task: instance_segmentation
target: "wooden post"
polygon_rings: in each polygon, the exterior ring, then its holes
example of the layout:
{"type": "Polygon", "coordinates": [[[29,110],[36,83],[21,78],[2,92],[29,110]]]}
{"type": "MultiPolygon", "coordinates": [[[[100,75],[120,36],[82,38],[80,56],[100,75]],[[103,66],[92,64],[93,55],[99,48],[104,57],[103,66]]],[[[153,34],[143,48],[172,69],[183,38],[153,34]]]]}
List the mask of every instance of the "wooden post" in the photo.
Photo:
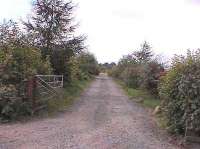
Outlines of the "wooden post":
{"type": "Polygon", "coordinates": [[[34,111],[36,107],[36,103],[37,91],[37,77],[34,77],[33,80],[33,88],[32,92],[33,96],[32,101],[33,109],[34,111]]]}
{"type": "Polygon", "coordinates": [[[29,101],[32,101],[33,93],[33,79],[29,79],[27,83],[27,97],[29,101]]]}
{"type": "Polygon", "coordinates": [[[53,83],[54,81],[53,86],[54,88],[56,85],[56,79],[54,75],[53,79],[53,83]]]}

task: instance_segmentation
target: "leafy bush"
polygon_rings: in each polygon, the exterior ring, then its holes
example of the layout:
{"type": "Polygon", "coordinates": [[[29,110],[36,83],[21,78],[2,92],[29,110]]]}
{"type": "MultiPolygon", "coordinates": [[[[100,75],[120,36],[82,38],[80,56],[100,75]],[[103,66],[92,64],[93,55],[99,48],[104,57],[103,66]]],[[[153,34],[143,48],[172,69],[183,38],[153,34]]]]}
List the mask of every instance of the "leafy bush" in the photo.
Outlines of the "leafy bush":
{"type": "Polygon", "coordinates": [[[136,88],[140,87],[139,83],[140,84],[141,75],[140,77],[140,70],[139,66],[136,65],[133,67],[134,66],[128,67],[127,66],[121,74],[120,77],[125,83],[128,87],[136,88]]]}
{"type": "Polygon", "coordinates": [[[80,53],[77,57],[77,61],[78,61],[79,68],[81,71],[83,73],[89,76],[96,75],[100,74],[99,73],[99,70],[98,63],[95,57],[91,53],[85,52],[80,53]]]}
{"type": "Polygon", "coordinates": [[[26,83],[25,82],[37,74],[47,74],[51,73],[51,69],[50,64],[48,60],[42,60],[40,50],[26,47],[27,48],[1,49],[1,55],[0,57],[2,57],[7,60],[5,61],[1,61],[0,65],[4,66],[3,67],[3,71],[0,74],[0,117],[3,119],[13,119],[20,115],[26,115],[31,113],[31,101],[28,100],[25,94],[26,87],[26,83]]]}
{"type": "Polygon", "coordinates": [[[150,46],[149,46],[147,42],[145,42],[141,45],[141,49],[137,51],[134,51],[132,54],[125,56],[121,59],[116,67],[113,67],[111,71],[109,71],[109,74],[114,77],[124,81],[128,87],[135,88],[141,88],[145,89],[149,91],[154,95],[158,95],[158,86],[160,75],[164,70],[164,68],[162,64],[155,58],[150,46]]]}
{"type": "MultiPolygon", "coordinates": [[[[9,50],[9,57],[6,64],[4,64],[4,71],[1,76],[3,85],[4,84],[15,84],[13,85],[19,84],[24,80],[30,78],[36,74],[50,74],[51,72],[51,68],[50,64],[48,60],[42,60],[40,50],[26,47],[28,48],[14,48],[9,50]]],[[[3,51],[5,51],[5,49],[0,49],[3,51]]]]}
{"type": "Polygon", "coordinates": [[[140,67],[142,68],[141,73],[141,87],[142,87],[149,91],[154,95],[158,95],[158,86],[160,77],[162,72],[164,72],[164,68],[163,65],[156,60],[151,60],[151,61],[140,67]]]}
{"type": "Polygon", "coordinates": [[[182,56],[176,56],[173,61],[171,69],[170,69],[166,75],[166,76],[162,77],[162,80],[159,87],[159,93],[161,97],[163,100],[163,106],[162,104],[163,109],[168,121],[169,130],[176,133],[184,133],[186,128],[186,123],[188,123],[188,127],[194,131],[196,132],[200,132],[200,80],[200,50],[197,50],[197,51],[193,53],[189,51],[186,57],[182,56]]]}
{"type": "Polygon", "coordinates": [[[31,115],[32,112],[31,103],[24,98],[19,96],[17,91],[16,87],[12,85],[8,85],[0,88],[0,120],[10,120],[15,119],[19,116],[22,116],[31,115]]]}

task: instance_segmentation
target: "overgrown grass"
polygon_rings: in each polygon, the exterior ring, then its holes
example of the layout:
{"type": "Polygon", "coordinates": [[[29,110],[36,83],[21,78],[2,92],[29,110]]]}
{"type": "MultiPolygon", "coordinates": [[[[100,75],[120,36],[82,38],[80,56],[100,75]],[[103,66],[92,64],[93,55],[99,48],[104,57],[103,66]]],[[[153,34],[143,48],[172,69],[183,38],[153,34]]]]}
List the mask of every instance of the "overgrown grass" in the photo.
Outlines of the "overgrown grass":
{"type": "Polygon", "coordinates": [[[50,100],[48,103],[48,112],[50,115],[56,112],[65,110],[68,107],[73,104],[74,100],[82,93],[85,88],[87,88],[87,87],[93,79],[88,79],[90,80],[80,80],[82,81],[78,80],[73,82],[69,85],[63,89],[61,91],[60,89],[61,97],[59,98],[50,100]]]}
{"type": "Polygon", "coordinates": [[[142,104],[144,106],[149,108],[153,108],[152,109],[159,105],[160,105],[160,100],[155,97],[146,91],[141,89],[135,89],[127,87],[124,82],[120,81],[121,80],[116,80],[117,83],[121,86],[122,86],[122,87],[130,98],[131,99],[142,104]]]}

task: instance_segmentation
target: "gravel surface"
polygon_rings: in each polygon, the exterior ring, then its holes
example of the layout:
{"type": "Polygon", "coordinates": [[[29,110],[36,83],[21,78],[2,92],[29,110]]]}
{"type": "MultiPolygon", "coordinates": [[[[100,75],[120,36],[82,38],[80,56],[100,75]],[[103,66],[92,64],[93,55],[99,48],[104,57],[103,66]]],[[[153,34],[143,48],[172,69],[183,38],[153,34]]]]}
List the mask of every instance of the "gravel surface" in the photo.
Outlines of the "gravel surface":
{"type": "Polygon", "coordinates": [[[85,91],[72,107],[62,114],[60,114],[56,117],[24,123],[0,125],[0,149],[179,149],[179,147],[172,143],[173,141],[169,139],[165,133],[161,131],[156,127],[151,115],[148,111],[135,103],[131,102],[118,85],[113,82],[110,78],[104,75],[100,75],[85,91]]]}

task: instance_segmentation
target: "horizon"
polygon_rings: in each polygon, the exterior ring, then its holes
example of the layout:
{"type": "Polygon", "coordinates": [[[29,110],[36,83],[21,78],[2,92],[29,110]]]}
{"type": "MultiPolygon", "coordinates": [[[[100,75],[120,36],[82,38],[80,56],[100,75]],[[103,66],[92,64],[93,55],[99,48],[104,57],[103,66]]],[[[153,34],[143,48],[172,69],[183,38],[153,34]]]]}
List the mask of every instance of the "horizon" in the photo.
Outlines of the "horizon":
{"type": "MultiPolygon", "coordinates": [[[[139,49],[141,44],[146,40],[151,46],[153,51],[157,54],[163,56],[165,61],[170,59],[175,54],[184,54],[189,48],[191,50],[200,48],[199,36],[200,32],[199,28],[200,24],[198,17],[200,14],[200,0],[177,0],[176,2],[172,0],[167,1],[153,0],[150,2],[146,0],[137,1],[127,0],[124,2],[111,0],[108,2],[105,0],[101,1],[93,1],[87,0],[83,1],[77,0],[73,2],[78,4],[78,8],[76,10],[76,20],[80,25],[76,32],[87,35],[86,45],[88,45],[88,51],[94,54],[100,63],[111,62],[118,62],[123,56],[131,53],[134,51],[139,49]]],[[[3,1],[0,7],[0,20],[7,19],[7,20],[11,19],[18,21],[21,19],[25,19],[31,12],[31,0],[6,0],[8,1],[3,1]]]]}

